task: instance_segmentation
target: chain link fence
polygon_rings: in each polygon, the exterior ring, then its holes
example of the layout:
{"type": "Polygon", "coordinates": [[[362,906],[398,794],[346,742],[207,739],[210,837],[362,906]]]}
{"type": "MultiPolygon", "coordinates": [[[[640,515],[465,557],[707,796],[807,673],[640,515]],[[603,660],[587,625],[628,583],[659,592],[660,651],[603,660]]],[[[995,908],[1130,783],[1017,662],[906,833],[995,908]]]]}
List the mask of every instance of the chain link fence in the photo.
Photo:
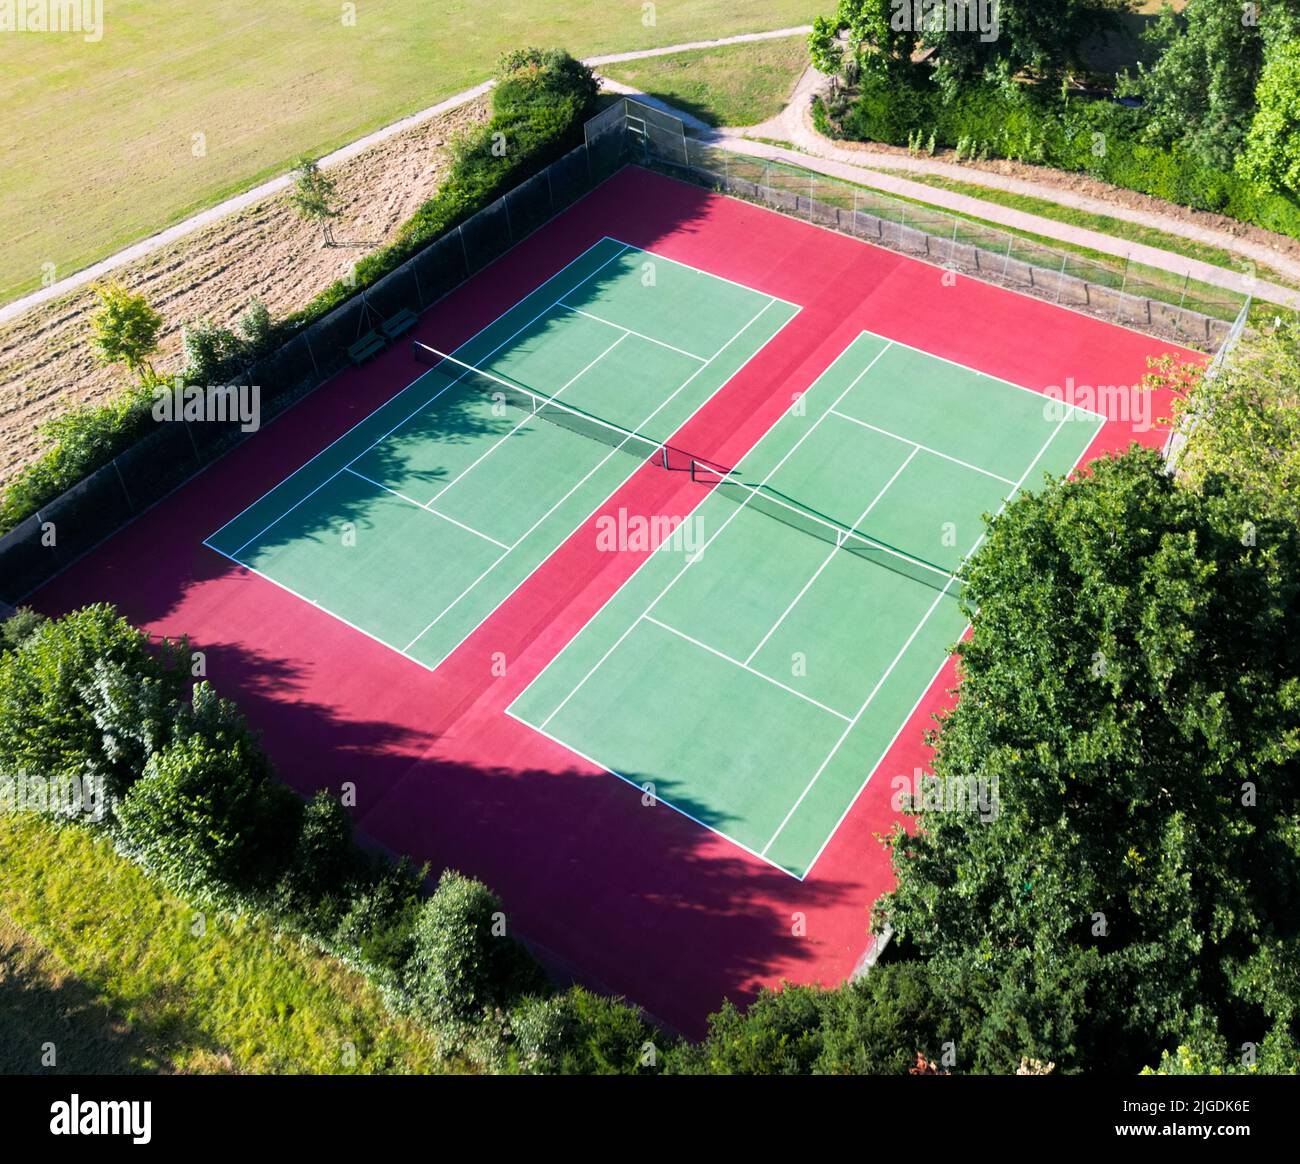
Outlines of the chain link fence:
{"type": "MultiPolygon", "coordinates": [[[[383,321],[405,310],[422,312],[602,182],[625,163],[627,151],[626,113],[621,100],[587,122],[585,141],[414,255],[411,259],[241,372],[238,385],[259,386],[261,424],[269,421],[348,365],[348,348],[383,321]]],[[[0,603],[15,605],[55,574],[247,437],[237,420],[160,423],[140,441],[0,537],[0,603]]]]}
{"type": "Polygon", "coordinates": [[[645,164],[805,220],[892,249],[1112,321],[1136,327],[1207,351],[1222,344],[1248,296],[1127,260],[1093,258],[1067,249],[1050,247],[1021,236],[788,163],[739,154],[688,135],[680,119],[630,98],[623,100],[627,113],[627,134],[633,155],[645,164]]]}

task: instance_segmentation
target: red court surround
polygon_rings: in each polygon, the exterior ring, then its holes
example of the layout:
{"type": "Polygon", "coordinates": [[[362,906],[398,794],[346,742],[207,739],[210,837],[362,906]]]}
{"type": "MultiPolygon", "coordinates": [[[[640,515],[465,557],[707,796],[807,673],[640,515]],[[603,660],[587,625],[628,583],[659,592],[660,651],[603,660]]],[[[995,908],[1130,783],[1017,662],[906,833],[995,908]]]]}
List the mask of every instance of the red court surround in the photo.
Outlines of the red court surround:
{"type": "MultiPolygon", "coordinates": [[[[502,896],[514,927],[557,969],[600,989],[625,994],[664,1020],[694,1035],[725,996],[742,1002],[761,984],[842,980],[865,951],[870,904],[891,884],[887,857],[874,835],[893,826],[890,779],[927,763],[921,735],[955,683],[951,659],[806,880],[797,882],[664,806],[644,807],[636,791],[503,714],[504,709],[641,562],[641,554],[597,552],[592,517],[433,674],[201,545],[204,538],[413,379],[419,370],[401,343],[362,370],[342,373],[40,591],[34,603],[51,613],[106,599],[153,633],[188,636],[207,655],[209,679],[244,708],[286,780],[304,792],[356,783],[360,832],[395,851],[479,876],[502,896]],[[506,676],[492,675],[493,653],[505,654],[506,676]]],[[[423,315],[417,335],[450,351],[606,234],[801,305],[796,318],[686,425],[672,443],[733,465],[864,328],[1029,387],[1137,384],[1151,356],[1177,347],[960,276],[864,243],[635,168],[627,168],[423,315]]],[[[688,475],[646,465],[600,511],[686,515],[700,498],[688,475]]],[[[1138,441],[1158,446],[1164,436],[1117,417],[1104,426],[1087,457],[1138,441]]],[[[1155,400],[1151,417],[1167,415],[1168,399],[1155,400]]]]}

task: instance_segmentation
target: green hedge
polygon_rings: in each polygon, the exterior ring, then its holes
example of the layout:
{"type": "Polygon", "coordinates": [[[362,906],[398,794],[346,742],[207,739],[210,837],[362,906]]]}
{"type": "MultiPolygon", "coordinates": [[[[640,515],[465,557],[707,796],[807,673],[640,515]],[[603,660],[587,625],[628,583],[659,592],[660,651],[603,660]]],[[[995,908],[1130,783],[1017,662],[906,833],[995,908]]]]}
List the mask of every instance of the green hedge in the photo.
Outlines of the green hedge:
{"type": "Polygon", "coordinates": [[[1224,215],[1300,239],[1300,204],[1281,194],[1269,192],[1238,175],[1207,166],[1176,143],[1168,147],[1142,141],[1143,114],[1109,100],[1074,97],[1046,99],[1022,88],[1008,90],[988,84],[968,88],[946,103],[938,91],[921,80],[885,81],[868,77],[854,99],[818,109],[816,116],[822,129],[845,137],[904,145],[917,140],[945,148],[961,147],[967,155],[993,156],[1087,174],[1099,180],[1178,204],[1224,215]]]}
{"type": "Polygon", "coordinates": [[[235,705],[189,677],[188,643],[153,643],[108,605],[95,605],[49,621],[24,610],[0,626],[0,806],[35,776],[51,788],[41,804],[24,807],[110,835],[117,849],[196,902],[256,913],[344,958],[383,989],[394,1006],[438,1033],[444,1049],[464,1048],[487,1067],[531,1073],[654,1069],[659,1059],[645,1050],[663,1039],[634,1007],[579,991],[556,993],[539,964],[507,930],[505,907],[484,884],[447,870],[430,896],[423,890],[427,870],[364,851],[353,841],[350,816],[336,798],[323,791],[306,803],[274,777],[273,767],[235,705]],[[96,780],[108,793],[107,810],[90,814],[88,801],[52,803],[55,782],[96,780]]]}
{"type": "MultiPolygon", "coordinates": [[[[439,190],[400,227],[394,241],[358,261],[352,282],[336,281],[301,309],[272,326],[264,319],[257,320],[260,347],[284,342],[402,265],[406,260],[580,143],[583,124],[594,108],[597,86],[590,69],[561,50],[527,49],[505,55],[498,65],[491,120],[455,144],[453,165],[439,190]],[[496,143],[504,144],[504,153],[493,152],[496,143]]],[[[152,427],[150,388],[135,386],[103,405],[75,408],[47,424],[42,431],[50,447],[9,482],[0,498],[0,536],[140,440],[152,427]]],[[[206,374],[196,382],[212,382],[206,374]]]]}
{"type": "Polygon", "coordinates": [[[399,228],[395,241],[365,256],[355,267],[355,283],[337,281],[285,321],[293,328],[314,322],[364,288],[384,277],[425,247],[581,142],[583,124],[593,111],[598,87],[591,70],[562,50],[527,49],[505,55],[499,64],[491,120],[456,143],[453,163],[442,187],[399,228]]]}

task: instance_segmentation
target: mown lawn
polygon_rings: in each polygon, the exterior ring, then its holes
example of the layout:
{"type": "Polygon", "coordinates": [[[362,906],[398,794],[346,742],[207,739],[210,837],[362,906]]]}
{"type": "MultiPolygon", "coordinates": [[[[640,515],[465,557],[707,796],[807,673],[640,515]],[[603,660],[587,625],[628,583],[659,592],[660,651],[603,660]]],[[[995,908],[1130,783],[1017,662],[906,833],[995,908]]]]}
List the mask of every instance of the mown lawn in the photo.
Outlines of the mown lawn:
{"type": "Polygon", "coordinates": [[[661,98],[715,126],[742,126],[758,124],[779,113],[789,100],[794,87],[810,60],[805,36],[799,36],[775,40],[743,43],[606,66],[601,71],[611,78],[661,98]]]}
{"type": "Polygon", "coordinates": [[[105,0],[102,38],[90,44],[77,34],[15,33],[0,36],[0,106],[10,113],[0,169],[0,303],[39,285],[44,273],[61,277],[287,168],[299,153],[319,154],[486,79],[502,51],[529,45],[560,45],[582,56],[645,48],[807,23],[824,5],[810,0],[658,0],[649,27],[641,1],[505,0],[493,5],[439,0],[370,0],[356,6],[292,0],[255,4],[208,0],[163,5],[147,0],[105,0]]]}
{"type": "Polygon", "coordinates": [[[465,1070],[463,1063],[442,1059],[430,1034],[392,1016],[377,991],[356,973],[295,938],[275,933],[268,926],[223,914],[201,914],[116,853],[107,842],[77,828],[58,829],[31,816],[0,814],[0,1073],[41,1072],[436,1073],[465,1070]],[[41,1065],[42,1044],[53,1041],[58,1058],[54,1068],[41,1065]]]}

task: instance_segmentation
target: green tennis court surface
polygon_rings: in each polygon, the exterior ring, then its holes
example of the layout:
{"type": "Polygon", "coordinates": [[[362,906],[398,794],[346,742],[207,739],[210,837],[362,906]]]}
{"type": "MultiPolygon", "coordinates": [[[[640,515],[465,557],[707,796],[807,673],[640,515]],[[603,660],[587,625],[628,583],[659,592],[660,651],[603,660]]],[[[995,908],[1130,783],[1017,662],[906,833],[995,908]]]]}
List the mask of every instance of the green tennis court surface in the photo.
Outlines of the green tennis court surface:
{"type": "Polygon", "coordinates": [[[428,667],[436,666],[647,459],[664,456],[661,445],[796,314],[797,308],[763,294],[607,238],[581,256],[212,535],[205,544],[428,667]]]}
{"type": "Polygon", "coordinates": [[[637,785],[652,784],[657,798],[797,877],[806,874],[965,629],[953,573],[983,538],[982,513],[995,513],[1021,485],[1037,486],[1043,472],[1066,473],[1077,463],[1104,419],[1072,408],[1052,416],[1046,397],[866,333],[855,341],[693,512],[699,534],[657,551],[516,700],[509,713],[598,765],[637,785]]]}

